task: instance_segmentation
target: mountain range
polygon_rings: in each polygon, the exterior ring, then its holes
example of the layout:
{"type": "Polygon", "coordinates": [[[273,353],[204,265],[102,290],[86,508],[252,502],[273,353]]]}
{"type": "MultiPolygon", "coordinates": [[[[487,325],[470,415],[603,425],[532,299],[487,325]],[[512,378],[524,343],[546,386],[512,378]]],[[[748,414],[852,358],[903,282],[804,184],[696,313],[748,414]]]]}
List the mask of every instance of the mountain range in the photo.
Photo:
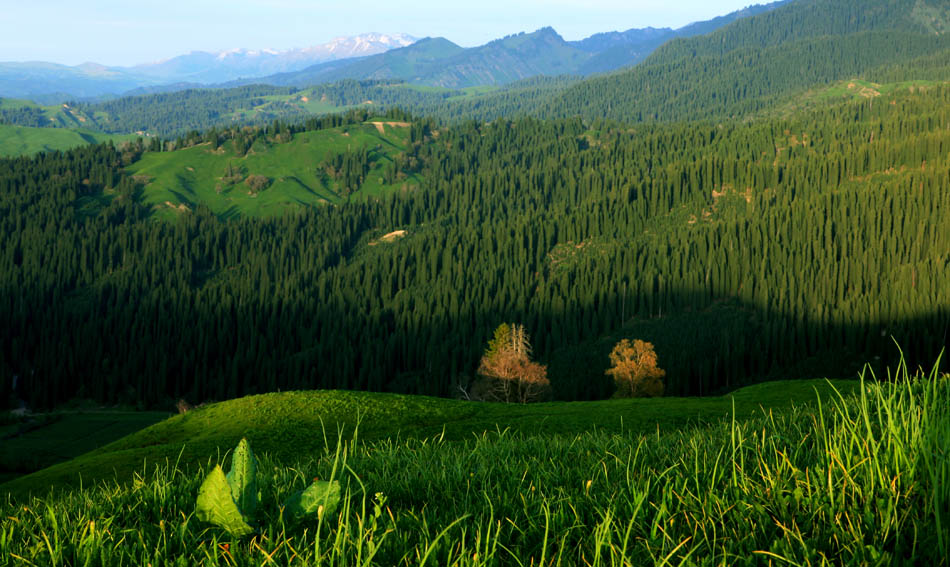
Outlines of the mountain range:
{"type": "Polygon", "coordinates": [[[703,34],[742,18],[772,10],[789,0],[782,0],[765,5],[758,5],[707,21],[695,23],[678,29],[648,27],[617,32],[600,33],[578,41],[567,41],[550,27],[506,37],[473,48],[464,48],[444,38],[432,37],[420,40],[403,34],[373,34],[337,39],[323,45],[283,51],[238,49],[219,52],[193,52],[163,61],[126,67],[110,67],[93,63],[71,66],[42,62],[18,62],[0,63],[0,96],[53,103],[65,100],[173,91],[206,86],[236,86],[259,83],[281,86],[306,86],[349,79],[366,80],[401,80],[411,84],[452,88],[507,84],[531,77],[565,75],[583,76],[612,71],[639,63],[659,47],[672,39],[703,34]]]}
{"type": "Polygon", "coordinates": [[[136,90],[147,92],[172,90],[231,81],[245,77],[256,77],[303,69],[319,63],[370,56],[413,44],[417,38],[404,34],[370,34],[337,38],[323,44],[304,48],[285,50],[264,49],[260,50],[238,49],[216,52],[196,51],[166,60],[127,67],[109,66],[93,63],[70,66],[46,62],[0,62],[0,96],[15,98],[30,98],[52,102],[73,98],[89,98],[121,94],[136,90]]]}
{"type": "Polygon", "coordinates": [[[340,37],[324,44],[303,48],[279,51],[268,49],[261,50],[235,49],[213,53],[198,51],[163,61],[130,67],[130,72],[168,82],[188,82],[208,84],[225,82],[243,77],[257,77],[297,70],[319,63],[373,55],[414,44],[418,39],[404,34],[389,35],[373,33],[352,37],[340,37]]]}
{"type": "Polygon", "coordinates": [[[401,80],[411,84],[452,88],[492,85],[498,86],[537,76],[577,75],[584,76],[612,71],[637,64],[666,42],[676,38],[686,38],[704,34],[740,19],[767,12],[785,4],[789,1],[783,0],[769,4],[752,6],[708,21],[694,23],[678,29],[645,27],[618,32],[600,33],[578,41],[567,41],[549,26],[530,33],[522,33],[499,39],[478,47],[464,48],[444,38],[425,38],[409,46],[368,57],[318,64],[299,71],[233,82],[229,86],[257,83],[301,87],[350,79],[363,80],[401,80]]]}

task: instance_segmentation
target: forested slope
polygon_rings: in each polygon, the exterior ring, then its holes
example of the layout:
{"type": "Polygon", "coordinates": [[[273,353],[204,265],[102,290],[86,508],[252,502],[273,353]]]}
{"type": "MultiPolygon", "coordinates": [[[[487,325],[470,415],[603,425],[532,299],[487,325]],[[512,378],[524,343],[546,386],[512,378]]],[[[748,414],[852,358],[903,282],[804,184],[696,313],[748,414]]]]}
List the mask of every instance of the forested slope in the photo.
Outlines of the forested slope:
{"type": "Polygon", "coordinates": [[[886,67],[890,81],[926,78],[950,79],[950,75],[935,72],[935,65],[924,65],[933,54],[950,47],[948,36],[940,32],[947,26],[947,2],[940,0],[798,0],[766,13],[737,21],[708,35],[668,42],[638,66],[629,71],[579,83],[545,106],[540,115],[602,117],[631,121],[664,121],[741,116],[768,108],[772,103],[818,85],[855,77],[865,78],[886,67]]]}
{"type": "Polygon", "coordinates": [[[572,399],[609,395],[603,337],[629,336],[655,342],[671,395],[700,394],[739,385],[819,355],[835,362],[823,374],[851,373],[846,363],[894,355],[891,335],[901,342],[912,360],[930,364],[945,341],[950,301],[950,233],[941,229],[950,206],[950,87],[937,86],[889,95],[886,104],[851,103],[749,124],[696,123],[632,127],[574,120],[477,123],[425,133],[413,145],[422,169],[420,188],[369,201],[304,209],[296,215],[225,222],[201,206],[171,223],[154,219],[123,167],[139,158],[132,152],[101,146],[0,162],[0,377],[0,388],[10,395],[13,375],[19,376],[17,395],[42,406],[77,396],[161,404],[181,395],[197,401],[279,389],[335,387],[447,395],[472,375],[490,332],[503,320],[525,323],[558,397],[572,399]],[[401,240],[379,238],[404,229],[401,240]]]}

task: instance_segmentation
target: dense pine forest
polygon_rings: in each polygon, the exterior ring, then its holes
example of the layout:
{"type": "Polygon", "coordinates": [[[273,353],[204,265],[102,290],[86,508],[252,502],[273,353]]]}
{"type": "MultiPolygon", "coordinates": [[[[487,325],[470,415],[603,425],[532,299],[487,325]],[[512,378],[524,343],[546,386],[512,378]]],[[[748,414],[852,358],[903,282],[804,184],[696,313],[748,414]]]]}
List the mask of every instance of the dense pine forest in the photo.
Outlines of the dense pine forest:
{"type": "MultiPolygon", "coordinates": [[[[286,389],[340,388],[450,396],[467,386],[495,326],[510,320],[526,325],[537,359],[547,364],[555,398],[598,399],[611,394],[607,355],[618,336],[653,341],[666,375],[667,395],[702,395],[805,368],[818,359],[822,374],[851,374],[861,360],[894,361],[898,341],[911,361],[930,364],[945,344],[950,317],[950,233],[942,228],[950,202],[950,87],[935,86],[748,123],[699,122],[634,126],[603,121],[521,119],[438,127],[434,122],[398,116],[413,123],[411,155],[421,173],[421,186],[375,199],[301,208],[277,218],[223,220],[200,206],[172,221],[160,220],[140,200],[141,186],[124,170],[148,151],[169,150],[169,144],[102,145],[0,161],[0,381],[4,397],[44,408],[75,397],[156,406],[184,397],[192,402],[286,389]],[[379,238],[398,229],[407,231],[401,240],[379,238]]],[[[272,140],[368,117],[352,114],[299,125],[236,129],[182,139],[186,145],[238,144],[257,137],[272,140]]]]}

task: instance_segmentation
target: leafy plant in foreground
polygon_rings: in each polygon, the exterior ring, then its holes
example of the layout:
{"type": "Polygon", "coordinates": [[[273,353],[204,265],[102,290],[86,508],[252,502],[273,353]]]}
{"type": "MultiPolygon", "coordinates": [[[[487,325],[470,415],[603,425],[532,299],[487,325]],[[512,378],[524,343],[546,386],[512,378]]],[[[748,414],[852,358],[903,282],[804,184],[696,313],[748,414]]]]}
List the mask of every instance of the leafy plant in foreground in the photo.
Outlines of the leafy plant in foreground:
{"type": "MultiPolygon", "coordinates": [[[[221,527],[234,537],[238,538],[254,533],[254,528],[250,525],[260,501],[260,495],[257,484],[257,461],[246,439],[242,439],[234,450],[230,472],[226,476],[220,465],[215,466],[200,486],[196,506],[196,514],[200,520],[221,527]]],[[[341,498],[340,482],[314,480],[309,487],[290,496],[284,503],[284,508],[295,522],[311,517],[320,519],[336,510],[341,498]]]]}
{"type": "Polygon", "coordinates": [[[298,521],[310,516],[321,518],[334,512],[341,498],[341,491],[339,481],[321,481],[315,478],[311,485],[304,490],[296,492],[285,501],[284,507],[293,519],[298,521]]]}

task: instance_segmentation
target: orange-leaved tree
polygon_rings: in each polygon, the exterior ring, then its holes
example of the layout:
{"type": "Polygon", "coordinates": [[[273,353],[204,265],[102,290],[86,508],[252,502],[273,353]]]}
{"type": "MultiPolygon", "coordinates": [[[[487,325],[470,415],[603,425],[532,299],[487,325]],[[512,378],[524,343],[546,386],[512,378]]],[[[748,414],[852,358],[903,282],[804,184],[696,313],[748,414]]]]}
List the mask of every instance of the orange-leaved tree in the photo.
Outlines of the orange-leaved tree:
{"type": "Polygon", "coordinates": [[[611,367],[605,373],[613,377],[617,387],[616,397],[658,397],[663,395],[664,387],[662,380],[666,372],[658,367],[656,354],[652,343],[636,340],[632,342],[628,339],[624,339],[617,343],[609,356],[611,367]]]}
{"type": "Polygon", "coordinates": [[[550,395],[550,384],[547,378],[547,367],[530,360],[531,346],[523,325],[502,323],[494,332],[494,336],[480,362],[478,373],[479,378],[473,387],[473,395],[477,398],[489,401],[528,403],[547,399],[550,395]]]}

